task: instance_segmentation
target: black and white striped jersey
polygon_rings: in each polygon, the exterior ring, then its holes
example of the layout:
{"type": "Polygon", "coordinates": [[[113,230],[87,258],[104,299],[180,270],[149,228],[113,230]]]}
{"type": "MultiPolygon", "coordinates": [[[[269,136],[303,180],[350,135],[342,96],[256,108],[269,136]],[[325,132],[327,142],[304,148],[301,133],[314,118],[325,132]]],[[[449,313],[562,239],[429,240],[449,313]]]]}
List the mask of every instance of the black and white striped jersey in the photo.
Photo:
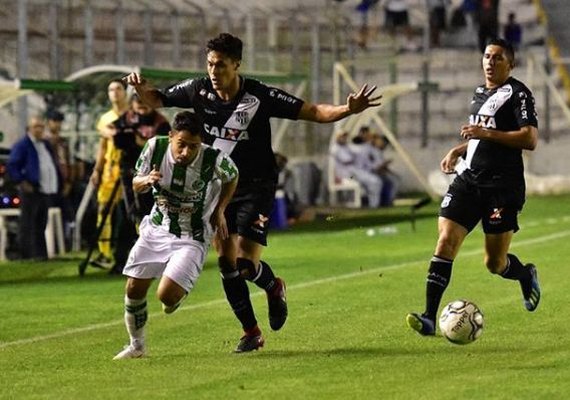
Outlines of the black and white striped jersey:
{"type": "Polygon", "coordinates": [[[229,102],[222,100],[216,93],[208,76],[200,79],[188,79],[161,91],[163,105],[167,107],[193,108],[203,121],[204,135],[204,142],[229,154],[239,169],[240,175],[239,182],[245,183],[254,179],[264,179],[277,180],[277,167],[271,145],[271,135],[270,118],[275,117],[296,120],[303,104],[302,100],[280,89],[268,86],[256,80],[240,77],[241,87],[237,96],[229,102]]]}
{"type": "MultiPolygon", "coordinates": [[[[523,83],[511,76],[502,86],[492,89],[487,89],[484,85],[477,87],[471,102],[469,121],[470,125],[476,125],[486,128],[505,132],[517,130],[527,125],[538,126],[536,110],[532,93],[523,83]]],[[[460,175],[464,178],[481,186],[495,187],[516,186],[524,184],[522,150],[489,141],[470,138],[465,158],[467,169],[460,175]]]]}

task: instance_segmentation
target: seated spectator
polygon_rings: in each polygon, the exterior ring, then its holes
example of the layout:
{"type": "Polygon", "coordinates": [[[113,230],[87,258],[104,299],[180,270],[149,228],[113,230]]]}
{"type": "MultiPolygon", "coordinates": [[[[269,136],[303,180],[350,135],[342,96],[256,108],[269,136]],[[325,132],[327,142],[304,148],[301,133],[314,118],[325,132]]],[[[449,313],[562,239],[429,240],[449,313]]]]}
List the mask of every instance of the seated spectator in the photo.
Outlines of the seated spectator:
{"type": "Polygon", "coordinates": [[[389,144],[389,142],[386,137],[375,133],[372,140],[373,152],[373,157],[371,162],[372,166],[372,171],[379,176],[382,180],[381,200],[380,203],[381,206],[392,206],[397,195],[400,178],[390,167],[392,160],[385,157],[384,151],[389,144]]]}
{"type": "Polygon", "coordinates": [[[337,135],[335,143],[331,150],[331,155],[334,161],[334,166],[335,178],[340,179],[351,179],[360,183],[366,193],[369,208],[377,208],[380,204],[380,195],[382,186],[382,182],[380,178],[372,173],[358,166],[358,158],[357,154],[358,150],[353,148],[349,145],[348,132],[341,132],[337,135]]]}
{"type": "Polygon", "coordinates": [[[287,221],[289,225],[293,224],[301,214],[303,210],[303,208],[300,203],[297,195],[294,189],[294,179],[292,171],[287,168],[288,158],[281,153],[275,152],[275,157],[279,175],[278,178],[277,189],[282,189],[285,195],[287,221]]]}
{"type": "Polygon", "coordinates": [[[408,8],[409,10],[408,0],[383,0],[382,4],[385,11],[385,27],[390,35],[395,38],[397,34],[404,33],[405,39],[403,50],[414,51],[418,51],[418,45],[413,42],[413,33],[409,21],[408,8]]]}

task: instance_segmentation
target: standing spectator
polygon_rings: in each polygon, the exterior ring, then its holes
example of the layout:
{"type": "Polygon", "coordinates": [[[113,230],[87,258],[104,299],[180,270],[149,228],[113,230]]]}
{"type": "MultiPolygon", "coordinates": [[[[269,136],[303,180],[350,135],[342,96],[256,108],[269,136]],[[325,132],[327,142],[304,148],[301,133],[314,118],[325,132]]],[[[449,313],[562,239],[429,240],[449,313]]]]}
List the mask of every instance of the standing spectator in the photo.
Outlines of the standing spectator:
{"type": "Polygon", "coordinates": [[[428,5],[430,25],[430,47],[440,47],[441,43],[441,32],[445,30],[446,26],[446,2],[449,0],[428,0],[428,5]]]}
{"type": "Polygon", "coordinates": [[[510,43],[513,47],[515,51],[519,51],[522,41],[522,28],[520,24],[516,20],[516,14],[512,11],[508,16],[508,22],[504,29],[504,37],[506,41],[510,43]]]}
{"type": "Polygon", "coordinates": [[[499,0],[479,0],[478,13],[478,38],[479,48],[482,54],[485,50],[488,40],[498,37],[499,27],[498,14],[499,0]]]}
{"type": "Polygon", "coordinates": [[[335,167],[334,170],[335,174],[335,178],[342,179],[351,179],[357,181],[363,188],[366,193],[367,200],[369,208],[376,208],[380,206],[380,197],[382,185],[381,179],[372,173],[357,160],[363,155],[359,155],[360,151],[360,146],[366,146],[364,143],[356,144],[351,148],[348,138],[348,132],[340,132],[336,137],[336,141],[331,150],[331,154],[333,158],[335,167]]]}
{"type": "Polygon", "coordinates": [[[48,139],[57,157],[58,164],[62,177],[62,190],[56,198],[55,205],[61,209],[66,246],[70,248],[71,242],[72,228],[74,225],[74,215],[71,195],[74,183],[75,173],[75,169],[71,161],[70,150],[68,141],[61,136],[62,123],[64,119],[64,115],[56,109],[51,109],[46,113],[47,121],[48,139]]]}
{"type": "Polygon", "coordinates": [[[535,150],[538,138],[538,123],[532,93],[523,83],[510,76],[516,60],[512,46],[503,39],[492,39],[486,47],[482,60],[485,83],[475,89],[471,104],[469,123],[461,127],[460,135],[465,141],[451,149],[440,163],[441,171],[448,174],[457,173],[441,203],[438,225],[439,237],[427,271],[424,313],[408,313],[407,325],[423,336],[434,336],[438,309],[443,295],[450,282],[454,262],[467,235],[481,222],[484,234],[484,264],[490,272],[506,280],[516,281],[521,288],[523,304],[526,310],[532,312],[538,307],[541,296],[536,267],[531,263],[523,264],[517,256],[509,251],[513,235],[519,230],[518,216],[525,202],[525,182],[522,150],[535,150]],[[464,168],[455,170],[461,157],[464,157],[464,168]]]}
{"type": "Polygon", "coordinates": [[[276,87],[269,87],[259,81],[241,76],[239,70],[241,64],[243,44],[239,38],[227,33],[222,33],[208,42],[206,47],[208,76],[197,79],[187,79],[161,92],[151,85],[138,73],[131,73],[127,79],[146,103],[156,108],[163,106],[172,107],[193,108],[203,122],[205,142],[229,154],[241,173],[236,193],[225,211],[230,236],[218,243],[218,263],[226,296],[244,331],[235,352],[247,352],[259,349],[265,343],[253,309],[246,280],[251,281],[267,293],[270,327],[277,331],[285,324],[288,314],[285,283],[281,278],[275,276],[271,266],[261,258],[263,247],[267,245],[268,221],[274,201],[277,179],[277,168],[271,144],[271,118],[299,119],[323,123],[336,121],[380,104],[380,96],[373,96],[376,87],[365,85],[356,93],[351,93],[343,105],[315,104],[304,101],[276,87]]]}
{"type": "Polygon", "coordinates": [[[103,211],[107,202],[112,202],[112,207],[105,221],[100,237],[98,238],[99,254],[91,263],[95,266],[105,268],[112,267],[113,259],[111,243],[112,239],[112,213],[122,196],[120,188],[116,193],[115,197],[111,198],[114,186],[120,178],[120,165],[121,152],[115,146],[112,139],[115,131],[112,123],[128,110],[129,106],[126,89],[126,83],[120,79],[114,79],[108,84],[107,91],[112,108],[101,116],[96,124],[100,135],[99,147],[97,153],[96,162],[90,179],[94,186],[98,186],[97,196],[98,208],[97,226],[103,221],[103,211]]]}
{"type": "Polygon", "coordinates": [[[385,11],[385,18],[384,25],[390,35],[395,39],[397,34],[404,33],[405,41],[403,47],[404,50],[414,51],[418,49],[418,47],[413,41],[413,33],[409,21],[409,9],[408,0],[383,0],[382,5],[385,11]]]}
{"type": "Polygon", "coordinates": [[[29,118],[26,135],[15,144],[11,150],[7,166],[8,172],[13,182],[18,184],[21,201],[19,227],[19,244],[22,259],[47,259],[47,251],[45,237],[45,232],[48,216],[48,210],[61,188],[62,179],[56,156],[49,142],[43,138],[45,129],[45,120],[43,116],[34,116],[29,118]]]}

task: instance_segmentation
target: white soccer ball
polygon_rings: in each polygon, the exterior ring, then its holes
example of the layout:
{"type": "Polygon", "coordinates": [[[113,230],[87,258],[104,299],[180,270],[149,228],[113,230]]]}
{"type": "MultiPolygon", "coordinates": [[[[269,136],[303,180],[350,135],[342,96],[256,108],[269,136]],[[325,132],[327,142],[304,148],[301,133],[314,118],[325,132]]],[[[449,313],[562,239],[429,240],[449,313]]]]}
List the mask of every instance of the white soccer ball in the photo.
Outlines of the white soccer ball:
{"type": "Polygon", "coordinates": [[[441,313],[439,320],[439,325],[442,335],[451,342],[457,344],[468,344],[473,342],[479,338],[483,331],[484,320],[482,311],[473,303],[467,300],[462,299],[451,302],[445,306],[441,313]]]}

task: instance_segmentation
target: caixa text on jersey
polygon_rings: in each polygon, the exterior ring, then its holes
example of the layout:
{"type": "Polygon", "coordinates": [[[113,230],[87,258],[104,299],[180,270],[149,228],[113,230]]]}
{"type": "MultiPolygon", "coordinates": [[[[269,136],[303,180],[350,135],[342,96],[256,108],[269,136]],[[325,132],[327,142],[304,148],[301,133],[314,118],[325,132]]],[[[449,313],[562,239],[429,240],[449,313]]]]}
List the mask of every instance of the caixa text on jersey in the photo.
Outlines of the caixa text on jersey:
{"type": "Polygon", "coordinates": [[[207,124],[204,124],[204,129],[208,134],[216,137],[234,141],[249,140],[249,135],[246,130],[242,130],[231,128],[211,126],[207,124]]]}

